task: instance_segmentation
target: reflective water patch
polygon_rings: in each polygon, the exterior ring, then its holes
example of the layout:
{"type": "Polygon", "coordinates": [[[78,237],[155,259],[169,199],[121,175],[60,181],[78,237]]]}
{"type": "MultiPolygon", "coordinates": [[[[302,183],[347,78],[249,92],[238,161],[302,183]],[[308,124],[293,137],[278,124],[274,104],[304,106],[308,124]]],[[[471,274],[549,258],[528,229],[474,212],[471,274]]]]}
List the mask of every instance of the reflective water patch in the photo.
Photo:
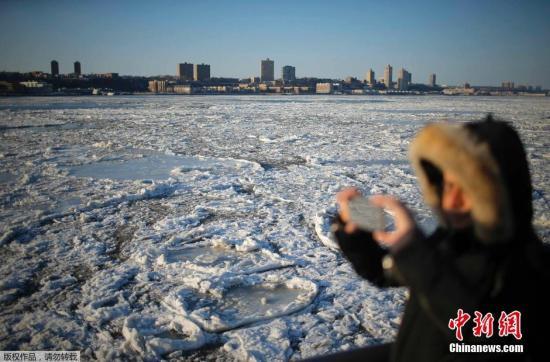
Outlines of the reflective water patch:
{"type": "Polygon", "coordinates": [[[198,156],[185,156],[166,154],[148,150],[135,150],[131,149],[119,154],[113,154],[106,158],[100,161],[73,166],[68,168],[69,175],[80,177],[89,177],[99,179],[128,180],[163,180],[191,170],[214,170],[231,168],[236,169],[246,167],[251,167],[257,169],[261,169],[260,165],[253,162],[242,160],[232,159],[210,158],[198,156]]]}
{"type": "Polygon", "coordinates": [[[216,162],[190,157],[182,157],[173,155],[153,154],[141,158],[119,161],[103,161],[75,166],[69,168],[69,174],[78,177],[89,177],[101,179],[128,180],[153,180],[166,179],[170,177],[170,172],[178,167],[185,167],[193,169],[212,168],[216,162]]]}

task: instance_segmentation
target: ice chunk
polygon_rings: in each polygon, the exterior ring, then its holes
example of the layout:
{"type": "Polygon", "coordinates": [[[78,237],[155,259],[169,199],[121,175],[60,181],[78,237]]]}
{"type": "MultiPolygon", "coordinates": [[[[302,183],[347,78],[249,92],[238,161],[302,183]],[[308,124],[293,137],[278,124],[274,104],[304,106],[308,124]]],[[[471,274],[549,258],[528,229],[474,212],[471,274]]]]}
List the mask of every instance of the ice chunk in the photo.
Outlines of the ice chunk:
{"type": "Polygon", "coordinates": [[[11,338],[15,340],[19,339],[18,349],[23,350],[85,350],[90,344],[86,342],[90,339],[92,333],[86,325],[72,317],[63,315],[57,311],[51,310],[36,310],[31,313],[20,315],[4,325],[11,330],[11,338]]]}
{"type": "Polygon", "coordinates": [[[335,239],[333,234],[331,230],[331,223],[333,218],[336,213],[335,206],[328,209],[318,212],[314,217],[314,223],[315,231],[321,243],[333,250],[339,250],[339,246],[335,239]]]}
{"type": "Polygon", "coordinates": [[[198,225],[211,214],[208,211],[200,207],[194,209],[192,214],[183,216],[173,217],[168,217],[163,219],[156,223],[153,227],[156,230],[161,230],[184,231],[194,227],[198,225]]]}
{"type": "Polygon", "coordinates": [[[381,290],[383,291],[370,292],[365,295],[365,299],[362,304],[362,313],[360,316],[362,326],[373,336],[384,342],[389,342],[395,338],[398,326],[401,322],[401,317],[402,307],[406,298],[407,292],[400,290],[396,293],[390,290],[381,290]]]}
{"type": "Polygon", "coordinates": [[[177,350],[190,350],[200,348],[207,340],[201,329],[193,322],[179,315],[164,312],[160,315],[146,314],[134,314],[125,319],[122,331],[125,341],[121,349],[127,353],[138,352],[144,360],[159,360],[165,355],[177,350]]]}
{"type": "Polygon", "coordinates": [[[226,333],[229,339],[222,348],[237,360],[242,361],[286,361],[290,358],[292,351],[287,323],[281,319],[277,319],[267,324],[245,329],[240,329],[226,333]]]}
{"type": "Polygon", "coordinates": [[[127,299],[128,293],[122,290],[129,286],[133,281],[139,270],[137,268],[117,267],[117,268],[105,270],[95,274],[82,288],[83,294],[83,300],[80,306],[79,311],[83,316],[85,320],[102,324],[111,320],[129,315],[131,312],[132,308],[127,299]]]}
{"type": "Polygon", "coordinates": [[[164,303],[175,312],[188,317],[194,321],[206,331],[213,332],[225,331],[254,322],[277,317],[295,312],[308,306],[317,295],[317,287],[315,283],[304,279],[296,278],[285,280],[274,277],[239,279],[237,283],[226,283],[226,287],[218,294],[212,288],[212,293],[200,293],[188,288],[182,288],[166,297],[164,303]]]}

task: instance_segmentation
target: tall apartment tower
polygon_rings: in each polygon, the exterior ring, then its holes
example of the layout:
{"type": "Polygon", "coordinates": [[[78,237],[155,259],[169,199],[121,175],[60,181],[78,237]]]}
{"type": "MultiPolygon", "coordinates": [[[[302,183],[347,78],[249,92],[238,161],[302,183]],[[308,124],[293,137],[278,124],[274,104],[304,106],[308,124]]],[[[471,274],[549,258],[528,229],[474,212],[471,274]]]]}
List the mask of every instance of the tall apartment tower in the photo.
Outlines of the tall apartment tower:
{"type": "Polygon", "coordinates": [[[372,85],[376,84],[375,73],[372,69],[369,69],[365,76],[365,80],[368,84],[372,86],[372,85]]]}
{"type": "Polygon", "coordinates": [[[267,58],[266,60],[262,60],[261,63],[261,82],[272,81],[274,81],[274,61],[267,58]]]}
{"type": "Polygon", "coordinates": [[[295,71],[295,67],[288,65],[282,67],[282,78],[284,82],[288,82],[295,81],[296,79],[295,71]]]}
{"type": "Polygon", "coordinates": [[[196,81],[204,81],[210,79],[210,65],[202,63],[203,64],[195,64],[193,67],[193,79],[196,81]]]}
{"type": "Polygon", "coordinates": [[[180,80],[191,81],[194,77],[194,73],[193,64],[185,62],[186,63],[182,63],[178,64],[177,69],[177,75],[180,80]]]}
{"type": "Polygon", "coordinates": [[[384,83],[387,89],[391,89],[392,87],[392,70],[393,70],[392,66],[388,64],[385,68],[384,75],[384,83]]]}
{"type": "Polygon", "coordinates": [[[79,61],[75,61],[77,62],[74,62],[74,71],[75,75],[80,76],[81,74],[81,63],[79,61]]]}
{"type": "Polygon", "coordinates": [[[51,75],[54,76],[58,76],[59,74],[59,65],[57,61],[56,60],[52,60],[51,63],[51,75]]]}
{"type": "Polygon", "coordinates": [[[401,68],[398,73],[398,89],[401,90],[407,90],[411,82],[412,78],[411,73],[410,73],[406,70],[403,68],[401,68]]]}
{"type": "Polygon", "coordinates": [[[429,86],[434,87],[436,86],[436,74],[430,74],[429,78],[428,83],[429,86]]]}

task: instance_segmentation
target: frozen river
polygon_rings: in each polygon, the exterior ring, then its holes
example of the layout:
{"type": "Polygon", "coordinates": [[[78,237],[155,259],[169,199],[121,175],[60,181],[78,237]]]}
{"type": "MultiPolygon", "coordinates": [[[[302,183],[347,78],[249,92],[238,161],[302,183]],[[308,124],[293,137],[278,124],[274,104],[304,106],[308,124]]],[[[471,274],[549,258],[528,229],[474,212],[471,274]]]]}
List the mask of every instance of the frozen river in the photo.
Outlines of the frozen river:
{"type": "Polygon", "coordinates": [[[428,209],[423,205],[415,177],[407,160],[408,141],[427,122],[446,120],[458,122],[480,119],[489,112],[514,124],[526,145],[534,184],[535,225],[540,236],[550,242],[550,99],[529,97],[237,96],[131,96],[127,97],[1,98],[0,108],[0,350],[81,350],[83,357],[98,359],[156,359],[167,357],[201,360],[205,358],[227,359],[292,360],[388,341],[395,337],[407,291],[403,289],[379,289],[358,278],[330,239],[328,221],[334,210],[334,194],[344,186],[357,186],[367,194],[391,193],[406,201],[425,230],[433,230],[434,222],[428,209]]]}

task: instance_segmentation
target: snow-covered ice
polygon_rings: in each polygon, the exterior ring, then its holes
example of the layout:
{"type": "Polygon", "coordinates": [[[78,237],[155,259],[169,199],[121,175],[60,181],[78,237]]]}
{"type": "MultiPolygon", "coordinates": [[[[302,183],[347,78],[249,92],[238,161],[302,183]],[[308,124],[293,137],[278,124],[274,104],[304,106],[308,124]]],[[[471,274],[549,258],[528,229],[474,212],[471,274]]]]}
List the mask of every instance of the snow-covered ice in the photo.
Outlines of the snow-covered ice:
{"type": "Polygon", "coordinates": [[[156,360],[159,356],[163,356],[175,351],[187,350],[200,348],[205,344],[207,340],[202,330],[195,324],[186,318],[176,314],[166,313],[162,315],[145,315],[138,313],[131,316],[125,319],[122,333],[126,341],[122,346],[121,350],[128,354],[132,355],[137,352],[142,359],[147,360],[156,360]]]}
{"type": "Polygon", "coordinates": [[[215,281],[210,280],[206,283],[202,280],[196,284],[197,288],[189,289],[185,287],[170,293],[165,300],[165,305],[178,314],[187,316],[209,332],[217,332],[229,330],[244,325],[263,320],[286,315],[304,308],[310,304],[317,294],[317,285],[310,281],[298,278],[285,279],[272,275],[243,278],[227,277],[220,278],[214,277],[215,281]]]}
{"type": "Polygon", "coordinates": [[[250,96],[131,96],[113,97],[0,98],[0,306],[0,350],[80,350],[84,358],[101,360],[126,359],[157,360],[161,358],[275,361],[299,359],[389,341],[395,337],[408,291],[400,288],[381,290],[358,278],[341,255],[330,233],[330,219],[335,213],[334,194],[344,186],[356,186],[366,194],[387,193],[397,195],[413,209],[423,229],[430,232],[436,223],[423,202],[407,157],[408,144],[416,132],[428,122],[446,120],[462,122],[481,118],[490,112],[509,121],[518,129],[527,149],[534,185],[535,227],[545,242],[550,241],[549,169],[550,99],[521,97],[250,96]]]}

